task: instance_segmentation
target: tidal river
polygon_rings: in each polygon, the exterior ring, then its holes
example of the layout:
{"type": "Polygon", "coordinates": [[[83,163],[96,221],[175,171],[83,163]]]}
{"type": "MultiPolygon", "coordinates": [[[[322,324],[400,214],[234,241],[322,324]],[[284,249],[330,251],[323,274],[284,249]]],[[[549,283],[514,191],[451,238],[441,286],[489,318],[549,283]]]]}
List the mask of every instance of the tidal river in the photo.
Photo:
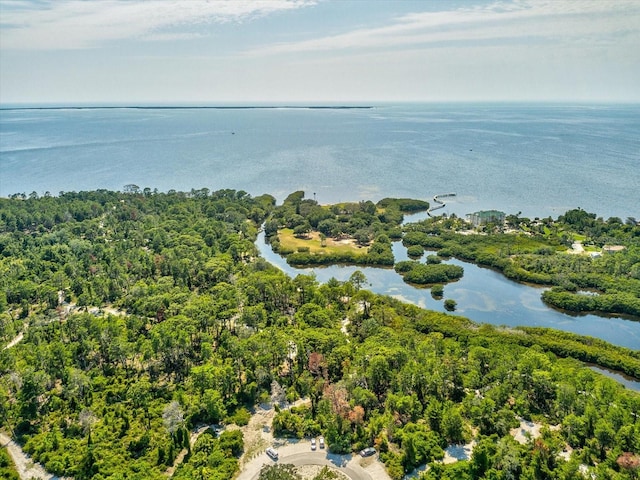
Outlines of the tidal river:
{"type": "MultiPolygon", "coordinates": [[[[499,272],[455,259],[445,261],[464,267],[464,277],[456,282],[446,285],[444,289],[444,299],[454,299],[457,303],[456,313],[479,323],[488,323],[496,325],[548,327],[600,338],[613,344],[627,347],[635,350],[640,349],[640,322],[618,317],[604,317],[591,314],[583,315],[569,315],[548,307],[541,300],[542,288],[513,282],[499,272]]],[[[424,308],[444,312],[444,300],[433,299],[428,288],[417,288],[403,282],[402,277],[392,269],[371,267],[341,266],[332,266],[302,269],[291,267],[265,243],[264,233],[260,232],[256,244],[263,258],[293,277],[299,274],[314,274],[317,280],[324,283],[332,277],[340,281],[347,281],[352,273],[359,269],[366,276],[369,290],[381,294],[388,295],[424,308]]],[[[393,249],[396,261],[407,259],[406,250],[400,242],[394,242],[393,249]]]]}

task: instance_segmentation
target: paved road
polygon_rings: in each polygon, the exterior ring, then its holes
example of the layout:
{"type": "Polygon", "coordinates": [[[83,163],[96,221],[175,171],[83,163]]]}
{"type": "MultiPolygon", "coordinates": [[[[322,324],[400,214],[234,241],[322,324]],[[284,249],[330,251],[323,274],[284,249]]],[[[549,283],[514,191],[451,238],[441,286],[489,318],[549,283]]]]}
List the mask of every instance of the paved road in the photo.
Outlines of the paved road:
{"type": "Polygon", "coordinates": [[[281,463],[290,463],[297,466],[308,465],[325,465],[333,467],[344,473],[352,480],[372,480],[372,477],[361,467],[353,462],[349,462],[350,456],[331,454],[315,451],[317,452],[308,452],[295,454],[280,458],[281,463]]]}
{"type": "MultiPolygon", "coordinates": [[[[310,465],[330,466],[346,475],[352,480],[390,480],[383,464],[375,457],[362,458],[358,455],[344,455],[332,454],[323,449],[311,450],[309,441],[305,440],[294,443],[291,443],[277,447],[279,457],[278,464],[292,464],[297,466],[310,465]]],[[[263,452],[245,464],[237,480],[257,480],[261,469],[265,465],[276,463],[263,452]]]]}

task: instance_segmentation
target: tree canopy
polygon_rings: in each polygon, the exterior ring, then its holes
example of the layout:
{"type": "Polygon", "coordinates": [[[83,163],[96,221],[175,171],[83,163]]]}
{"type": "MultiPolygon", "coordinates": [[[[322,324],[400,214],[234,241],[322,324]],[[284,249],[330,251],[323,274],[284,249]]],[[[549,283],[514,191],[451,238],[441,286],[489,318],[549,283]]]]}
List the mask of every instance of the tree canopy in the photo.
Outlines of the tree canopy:
{"type": "MultiPolygon", "coordinates": [[[[309,274],[290,278],[258,257],[254,243],[260,224],[304,217],[312,225],[311,211],[321,225],[325,209],[297,194],[285,201],[286,216],[278,212],[272,196],[255,197],[231,190],[162,193],[130,187],[124,192],[70,192],[58,196],[0,199],[0,375],[0,417],[3,429],[51,473],[81,479],[162,479],[171,471],[176,479],[230,479],[237,473],[244,446],[241,430],[224,426],[246,424],[254,404],[271,401],[284,405],[305,397],[307,405],[281,409],[274,419],[274,431],[287,436],[324,435],[329,451],[351,453],[373,445],[394,480],[424,463],[431,465],[422,478],[575,478],[580,468],[601,478],[636,478],[635,459],[640,450],[639,395],[583,365],[588,361],[640,377],[640,353],[591,338],[538,328],[506,329],[477,324],[453,315],[427,311],[366,290],[366,279],[361,273],[344,282],[333,280],[321,285],[309,274]],[[476,441],[471,459],[448,465],[439,463],[448,445],[476,441]],[[541,435],[519,444],[509,432],[524,420],[541,423],[541,435]]],[[[476,260],[522,262],[550,243],[490,236],[457,236],[434,221],[410,228],[404,238],[428,248],[440,241],[440,254],[475,255],[476,260]]],[[[603,288],[634,290],[633,268],[635,232],[613,221],[606,232],[625,231],[627,252],[606,257],[579,274],[602,281],[603,288]],[[621,288],[612,285],[626,274],[621,288]]],[[[382,221],[379,215],[401,216],[402,209],[367,202],[327,207],[336,220],[350,210],[370,227],[382,221]]],[[[387,244],[394,230],[386,227],[376,233],[375,243],[387,244]]],[[[537,252],[540,265],[549,253],[537,252]]],[[[584,228],[601,225],[596,219],[584,228]]]]}

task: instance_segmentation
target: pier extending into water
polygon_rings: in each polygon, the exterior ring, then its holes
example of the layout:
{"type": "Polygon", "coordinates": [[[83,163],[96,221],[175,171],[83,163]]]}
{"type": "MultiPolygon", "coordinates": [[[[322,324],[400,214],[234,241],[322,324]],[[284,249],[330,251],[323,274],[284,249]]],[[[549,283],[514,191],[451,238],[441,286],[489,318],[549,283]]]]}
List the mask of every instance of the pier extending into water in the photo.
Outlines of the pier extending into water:
{"type": "Polygon", "coordinates": [[[427,214],[431,217],[432,217],[431,212],[445,207],[446,205],[447,204],[440,200],[440,198],[455,197],[457,193],[448,193],[444,194],[438,194],[433,197],[433,203],[439,204],[435,207],[431,207],[427,210],[427,214]]]}

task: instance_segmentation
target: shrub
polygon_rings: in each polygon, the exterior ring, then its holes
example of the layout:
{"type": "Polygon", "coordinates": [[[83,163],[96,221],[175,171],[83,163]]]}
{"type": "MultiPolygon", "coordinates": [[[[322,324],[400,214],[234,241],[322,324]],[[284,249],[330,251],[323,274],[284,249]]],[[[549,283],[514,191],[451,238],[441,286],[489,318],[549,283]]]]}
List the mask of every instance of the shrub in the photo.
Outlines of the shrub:
{"type": "Polygon", "coordinates": [[[404,278],[406,282],[423,285],[439,283],[444,283],[461,278],[463,275],[463,268],[457,265],[441,264],[430,265],[416,264],[412,269],[405,273],[404,278]]]}
{"type": "Polygon", "coordinates": [[[220,435],[219,440],[219,445],[221,450],[225,450],[231,452],[233,456],[238,457],[241,455],[244,447],[243,436],[242,432],[239,430],[233,430],[231,431],[225,431],[220,435]]]}
{"type": "Polygon", "coordinates": [[[442,261],[440,257],[436,255],[428,255],[426,259],[427,264],[440,264],[442,261]]]}
{"type": "Polygon", "coordinates": [[[440,284],[436,284],[431,287],[431,296],[437,299],[442,298],[444,290],[444,286],[440,284]]]}
{"type": "Polygon", "coordinates": [[[414,261],[403,261],[395,264],[394,268],[397,273],[402,274],[411,271],[418,263],[414,261]]]}
{"type": "Polygon", "coordinates": [[[248,424],[251,416],[250,412],[244,407],[241,407],[236,410],[232,416],[230,416],[228,420],[232,423],[234,423],[239,426],[244,426],[248,424]]]}

